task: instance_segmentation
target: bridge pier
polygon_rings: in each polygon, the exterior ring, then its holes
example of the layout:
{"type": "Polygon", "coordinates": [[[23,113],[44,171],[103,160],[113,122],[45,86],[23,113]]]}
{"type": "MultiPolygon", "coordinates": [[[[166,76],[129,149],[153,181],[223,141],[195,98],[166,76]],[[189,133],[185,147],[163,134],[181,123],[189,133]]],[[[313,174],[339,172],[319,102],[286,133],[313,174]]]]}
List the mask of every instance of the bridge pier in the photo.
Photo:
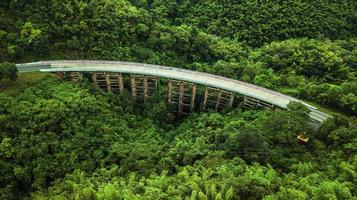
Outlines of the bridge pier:
{"type": "Polygon", "coordinates": [[[107,88],[105,74],[104,72],[93,72],[92,75],[92,79],[93,83],[101,89],[106,92],[108,91],[107,88]]]}
{"type": "Polygon", "coordinates": [[[57,78],[61,79],[64,78],[65,74],[64,72],[58,71],[55,73],[57,78]]]}
{"type": "Polygon", "coordinates": [[[196,84],[182,81],[172,80],[170,79],[168,82],[168,103],[175,105],[177,105],[177,111],[181,114],[189,114],[193,111],[195,103],[196,93],[197,89],[197,85],[196,84]]]}
{"type": "Polygon", "coordinates": [[[74,83],[76,83],[80,82],[83,78],[83,74],[80,72],[69,72],[68,75],[69,80],[74,83]]]}
{"type": "MultiPolygon", "coordinates": [[[[143,63],[136,63],[113,61],[76,60],[78,61],[68,60],[63,60],[61,61],[46,61],[18,64],[16,66],[19,72],[29,72],[33,71],[50,72],[63,72],[67,78],[73,82],[78,82],[82,76],[80,72],[84,72],[92,70],[95,71],[99,70],[104,71],[108,71],[120,73],[129,73],[146,75],[178,80],[183,79],[186,81],[193,83],[198,83],[204,85],[212,85],[218,88],[227,89],[231,90],[238,94],[254,97],[260,99],[264,99],[270,102],[259,101],[253,98],[249,101],[249,97],[245,97],[244,107],[248,108],[265,107],[263,108],[285,109],[290,102],[299,102],[303,104],[311,111],[310,116],[313,119],[321,123],[332,116],[322,113],[315,107],[295,98],[254,85],[223,77],[210,75],[206,73],[189,70],[185,70],[172,67],[145,64],[143,63]]],[[[132,86],[133,96],[136,96],[136,88],[132,86]]],[[[220,100],[217,107],[217,101],[213,106],[215,109],[220,107],[220,100]]],[[[170,102],[172,100],[172,91],[169,95],[170,102]]],[[[61,73],[57,73],[60,77],[64,74],[61,73]]],[[[180,98],[182,103],[183,96],[181,94],[180,98]]],[[[190,104],[190,111],[194,107],[190,104]]],[[[179,99],[175,102],[179,103],[179,99]]]]}
{"type": "Polygon", "coordinates": [[[252,98],[253,97],[244,96],[243,108],[248,109],[262,108],[265,109],[274,109],[274,105],[271,104],[258,99],[252,98]]]}
{"type": "Polygon", "coordinates": [[[118,93],[122,93],[124,86],[122,74],[118,73],[102,72],[94,72],[93,71],[92,76],[93,83],[103,90],[103,91],[108,92],[118,93]]]}
{"type": "Polygon", "coordinates": [[[157,88],[158,84],[158,78],[153,76],[132,75],[131,75],[131,92],[133,100],[137,103],[142,103],[146,101],[151,96],[152,96],[157,88]]]}
{"type": "Polygon", "coordinates": [[[206,109],[213,108],[217,113],[225,108],[230,108],[233,106],[234,98],[234,94],[231,92],[215,88],[210,87],[206,87],[204,95],[203,110],[208,110],[206,109]]]}

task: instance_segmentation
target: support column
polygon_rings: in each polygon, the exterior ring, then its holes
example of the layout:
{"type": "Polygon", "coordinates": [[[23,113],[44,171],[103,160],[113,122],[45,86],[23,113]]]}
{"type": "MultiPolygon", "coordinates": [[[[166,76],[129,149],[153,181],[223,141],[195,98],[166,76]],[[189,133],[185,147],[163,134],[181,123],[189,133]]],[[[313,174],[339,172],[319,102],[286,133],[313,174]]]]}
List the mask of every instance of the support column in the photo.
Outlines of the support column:
{"type": "Polygon", "coordinates": [[[196,96],[197,86],[198,85],[194,84],[192,86],[192,93],[191,102],[190,111],[191,113],[194,109],[196,96]]]}
{"type": "Polygon", "coordinates": [[[108,93],[110,91],[114,93],[118,93],[121,94],[123,92],[124,86],[122,75],[123,74],[118,73],[114,73],[106,72],[106,80],[108,93]]]}
{"type": "Polygon", "coordinates": [[[275,106],[271,104],[263,101],[261,100],[259,100],[257,106],[258,107],[260,107],[266,109],[273,109],[274,107],[275,106]]]}
{"type": "Polygon", "coordinates": [[[203,110],[205,110],[207,109],[208,98],[209,92],[208,93],[208,88],[206,87],[204,95],[204,96],[203,110]]]}
{"type": "Polygon", "coordinates": [[[131,75],[131,82],[132,94],[133,98],[136,103],[143,103],[146,101],[153,95],[157,88],[158,83],[158,78],[153,76],[132,75],[131,75]]]}
{"type": "Polygon", "coordinates": [[[147,77],[144,77],[143,80],[144,94],[144,100],[145,102],[148,98],[148,81],[147,77]]]}
{"type": "Polygon", "coordinates": [[[168,84],[168,102],[171,103],[172,103],[172,93],[173,89],[172,86],[173,88],[172,84],[173,84],[171,79],[170,81],[169,79],[168,84]]]}
{"type": "Polygon", "coordinates": [[[226,108],[230,108],[233,106],[234,98],[234,94],[231,92],[215,88],[209,87],[207,87],[205,91],[204,97],[203,108],[204,110],[211,109],[209,108],[216,110],[214,111],[218,112],[226,108]]]}
{"type": "Polygon", "coordinates": [[[105,78],[107,87],[107,91],[110,92],[111,92],[111,85],[110,74],[106,73],[105,74],[105,78]]]}
{"type": "Polygon", "coordinates": [[[168,103],[172,104],[177,106],[177,109],[178,113],[183,114],[189,114],[194,110],[195,102],[197,87],[195,84],[187,82],[174,80],[169,80],[168,83],[168,103]]]}
{"type": "Polygon", "coordinates": [[[275,106],[271,104],[261,100],[246,96],[244,97],[243,108],[250,109],[260,108],[267,109],[273,109],[274,107],[275,106]]]}
{"type": "Polygon", "coordinates": [[[258,100],[247,96],[244,96],[243,108],[248,109],[255,109],[258,103],[258,100]]]}
{"type": "Polygon", "coordinates": [[[108,82],[107,77],[105,72],[92,72],[92,80],[95,85],[105,92],[110,91],[107,89],[111,89],[109,88],[108,87],[108,82]]]}
{"type": "Polygon", "coordinates": [[[119,84],[118,82],[119,86],[118,84],[119,88],[119,92],[122,94],[124,90],[124,86],[123,77],[121,73],[119,75],[118,73],[118,78],[119,84]]]}
{"type": "Polygon", "coordinates": [[[97,85],[97,74],[96,73],[92,73],[92,80],[95,85],[97,85]]]}
{"type": "Polygon", "coordinates": [[[220,104],[220,100],[222,95],[222,92],[220,91],[218,91],[216,103],[215,107],[215,111],[217,112],[219,108],[220,104]]]}
{"type": "Polygon", "coordinates": [[[77,83],[81,81],[83,77],[83,74],[80,72],[69,72],[68,76],[71,82],[76,83],[77,83]]]}
{"type": "Polygon", "coordinates": [[[135,78],[131,77],[131,94],[134,102],[136,102],[136,82],[135,78]]]}
{"type": "Polygon", "coordinates": [[[181,81],[180,83],[179,88],[179,105],[178,109],[179,113],[183,113],[184,101],[184,93],[185,95],[184,90],[184,85],[181,81]]]}
{"type": "Polygon", "coordinates": [[[230,101],[229,106],[229,108],[232,108],[233,107],[234,99],[234,95],[231,91],[230,101]]]}
{"type": "Polygon", "coordinates": [[[57,78],[62,79],[64,76],[65,75],[64,72],[57,71],[56,74],[57,78]]]}

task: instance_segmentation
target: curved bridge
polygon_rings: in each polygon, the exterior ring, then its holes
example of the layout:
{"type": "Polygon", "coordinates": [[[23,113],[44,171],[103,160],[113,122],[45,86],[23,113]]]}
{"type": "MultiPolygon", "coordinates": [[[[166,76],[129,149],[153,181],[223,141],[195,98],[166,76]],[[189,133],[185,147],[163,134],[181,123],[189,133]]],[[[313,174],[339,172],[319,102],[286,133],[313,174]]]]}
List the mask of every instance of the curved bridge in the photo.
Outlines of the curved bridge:
{"type": "Polygon", "coordinates": [[[152,94],[152,90],[156,89],[158,77],[169,79],[168,84],[168,97],[169,103],[177,104],[180,112],[184,112],[185,106],[190,108],[186,109],[187,114],[192,111],[195,102],[196,92],[196,84],[200,84],[206,86],[204,97],[204,108],[209,108],[213,101],[213,108],[218,109],[232,106],[234,94],[237,93],[244,96],[244,106],[248,108],[258,107],[269,108],[286,108],[290,102],[299,102],[303,104],[311,110],[310,117],[315,121],[320,123],[331,116],[319,111],[314,107],[298,99],[268,89],[244,82],[224,77],[201,72],[157,65],[139,63],[112,61],[101,61],[81,60],[77,61],[69,60],[59,60],[57,61],[46,61],[20,64],[16,64],[19,72],[39,71],[44,72],[55,72],[61,75],[67,74],[72,81],[76,81],[81,78],[83,72],[90,72],[94,83],[108,91],[120,91],[124,88],[122,74],[131,74],[131,90],[134,100],[145,99],[152,94]]]}

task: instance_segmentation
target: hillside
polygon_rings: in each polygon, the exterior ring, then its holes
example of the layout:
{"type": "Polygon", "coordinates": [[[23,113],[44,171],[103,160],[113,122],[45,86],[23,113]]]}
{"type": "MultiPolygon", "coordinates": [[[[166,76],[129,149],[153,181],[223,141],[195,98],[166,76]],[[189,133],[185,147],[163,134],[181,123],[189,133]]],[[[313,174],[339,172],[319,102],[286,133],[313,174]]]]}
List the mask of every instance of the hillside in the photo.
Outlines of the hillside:
{"type": "Polygon", "coordinates": [[[275,1],[267,0],[218,1],[116,0],[61,0],[41,1],[10,0],[0,2],[0,62],[18,63],[57,59],[88,59],[133,61],[170,66],[202,71],[248,82],[296,97],[342,114],[324,122],[318,130],[314,130],[308,116],[308,110],[299,104],[291,104],[287,110],[243,110],[239,107],[221,112],[196,112],[187,117],[177,116],[163,98],[156,96],[142,106],[133,104],[129,90],[120,95],[103,93],[87,81],[76,84],[57,79],[49,74],[30,73],[18,74],[17,80],[4,80],[6,72],[0,71],[0,199],[287,199],[357,199],[357,2],[353,0],[318,0],[314,1],[300,0],[275,1]],[[309,134],[308,144],[302,144],[296,137],[303,133],[309,134]]]}

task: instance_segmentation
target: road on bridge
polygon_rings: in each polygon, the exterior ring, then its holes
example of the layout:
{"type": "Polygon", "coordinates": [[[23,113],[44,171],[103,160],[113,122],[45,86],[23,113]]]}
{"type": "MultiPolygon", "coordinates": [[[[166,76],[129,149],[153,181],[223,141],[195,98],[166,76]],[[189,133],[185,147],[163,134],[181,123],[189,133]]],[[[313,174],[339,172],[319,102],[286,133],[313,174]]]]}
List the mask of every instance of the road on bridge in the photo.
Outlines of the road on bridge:
{"type": "Polygon", "coordinates": [[[103,61],[81,60],[76,61],[72,60],[60,60],[58,61],[45,61],[21,64],[17,64],[18,70],[21,72],[31,71],[54,72],[60,71],[64,72],[68,71],[89,72],[115,72],[133,74],[156,76],[171,79],[181,80],[213,87],[240,94],[246,96],[261,100],[282,108],[287,108],[287,105],[292,101],[301,103],[311,110],[310,117],[320,123],[330,117],[332,117],[318,110],[314,107],[302,101],[284,94],[248,83],[224,77],[196,71],[164,66],[139,63],[112,61],[103,61]]]}

